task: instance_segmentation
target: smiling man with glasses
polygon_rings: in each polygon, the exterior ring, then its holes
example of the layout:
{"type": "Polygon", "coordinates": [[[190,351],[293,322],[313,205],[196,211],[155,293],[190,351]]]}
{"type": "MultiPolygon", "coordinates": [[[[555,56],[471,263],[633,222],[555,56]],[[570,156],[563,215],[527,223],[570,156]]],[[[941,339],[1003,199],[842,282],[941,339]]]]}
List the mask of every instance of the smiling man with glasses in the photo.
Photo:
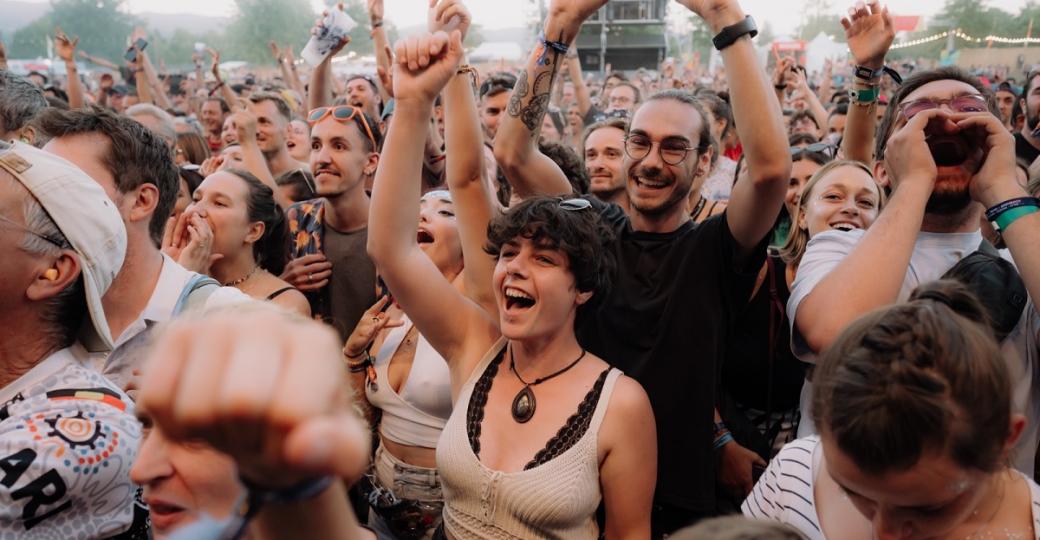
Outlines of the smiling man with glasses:
{"type": "MultiPolygon", "coordinates": [[[[1031,299],[1040,296],[1040,200],[1030,197],[1016,181],[1015,139],[1004,126],[990,92],[974,77],[954,67],[915,73],[900,86],[877,131],[875,176],[892,194],[883,212],[868,230],[823,233],[814,237],[802,259],[788,305],[793,351],[801,360],[812,363],[852,321],[866,313],[907,299],[918,285],[944,277],[955,277],[969,284],[986,306],[1014,382],[1015,411],[1028,415],[1022,436],[1007,440],[1012,466],[1032,476],[1038,434],[1037,427],[1040,385],[1034,383],[1040,339],[1040,317],[1031,299]],[[983,217],[995,223],[1013,258],[1013,263],[984,239],[979,226],[983,217]],[[972,283],[994,284],[982,289],[972,283]]],[[[801,436],[807,435],[813,425],[807,399],[811,392],[808,382],[803,390],[801,436]]]]}

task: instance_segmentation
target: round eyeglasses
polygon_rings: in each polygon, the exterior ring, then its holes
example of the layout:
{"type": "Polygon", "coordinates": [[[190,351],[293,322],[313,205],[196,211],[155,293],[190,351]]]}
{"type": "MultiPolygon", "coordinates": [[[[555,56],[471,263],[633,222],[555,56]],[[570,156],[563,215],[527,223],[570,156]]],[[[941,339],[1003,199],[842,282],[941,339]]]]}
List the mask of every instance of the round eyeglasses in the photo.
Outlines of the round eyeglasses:
{"type": "MultiPolygon", "coordinates": [[[[704,150],[699,146],[689,146],[684,139],[674,138],[667,138],[657,143],[658,151],[661,158],[665,163],[673,166],[678,165],[685,160],[690,150],[704,150]]],[[[624,148],[627,155],[634,160],[640,160],[646,158],[650,153],[655,142],[643,135],[631,134],[624,139],[624,148]]]]}

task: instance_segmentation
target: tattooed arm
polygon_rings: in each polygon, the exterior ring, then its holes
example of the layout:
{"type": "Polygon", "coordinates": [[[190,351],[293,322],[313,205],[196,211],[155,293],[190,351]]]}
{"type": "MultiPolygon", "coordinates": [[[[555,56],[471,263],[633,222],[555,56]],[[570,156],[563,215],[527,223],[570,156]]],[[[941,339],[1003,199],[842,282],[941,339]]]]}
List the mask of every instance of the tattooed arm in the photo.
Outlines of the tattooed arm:
{"type": "MultiPolygon", "coordinates": [[[[525,68],[520,74],[507,106],[507,115],[502,119],[496,135],[494,149],[495,159],[517,195],[523,198],[536,195],[572,194],[571,184],[557,164],[540,152],[537,145],[544,116],[549,105],[552,88],[560,68],[566,61],[564,55],[539,40],[531,54],[525,68]]],[[[573,42],[583,21],[606,1],[602,0],[553,0],[544,27],[545,39],[570,45],[573,42]]]]}

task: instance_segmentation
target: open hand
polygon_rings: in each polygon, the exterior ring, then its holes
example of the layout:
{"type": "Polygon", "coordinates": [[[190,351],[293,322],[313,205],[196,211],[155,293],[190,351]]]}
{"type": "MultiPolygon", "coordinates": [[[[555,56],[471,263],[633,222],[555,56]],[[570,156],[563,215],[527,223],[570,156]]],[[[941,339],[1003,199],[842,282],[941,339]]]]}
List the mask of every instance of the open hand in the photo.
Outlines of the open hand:
{"type": "Polygon", "coordinates": [[[138,403],[172,441],[202,441],[235,460],[239,474],[248,481],[270,488],[287,487],[325,474],[348,479],[357,478],[367,466],[370,434],[352,407],[350,386],[343,368],[339,341],[334,332],[326,325],[296,316],[260,301],[195,317],[180,318],[165,328],[152,348],[143,375],[138,403]]]}
{"type": "Polygon", "coordinates": [[[845,31],[849,48],[857,64],[874,69],[882,67],[886,55],[894,39],[895,35],[892,18],[888,11],[887,7],[882,8],[879,1],[875,0],[868,4],[860,3],[849,9],[849,16],[841,18],[841,23],[845,31]]]}

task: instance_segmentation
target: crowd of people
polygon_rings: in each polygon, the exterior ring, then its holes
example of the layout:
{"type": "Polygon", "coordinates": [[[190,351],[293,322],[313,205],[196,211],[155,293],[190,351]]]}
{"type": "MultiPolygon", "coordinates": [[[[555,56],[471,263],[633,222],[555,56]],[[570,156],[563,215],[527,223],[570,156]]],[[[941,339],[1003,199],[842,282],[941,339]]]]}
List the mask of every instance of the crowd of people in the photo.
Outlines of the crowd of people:
{"type": "Polygon", "coordinates": [[[462,0],[431,0],[428,30],[388,44],[382,0],[367,0],[378,75],[336,76],[330,63],[349,38],[311,70],[272,42],[279,76],[226,79],[212,50],[210,77],[196,55],[194,73],[170,77],[154,68],[135,30],[124,67],[78,52],[110,70],[79,77],[76,39],[56,30],[53,42],[69,76],[15,75],[0,60],[0,280],[8,290],[0,299],[0,536],[21,538],[652,539],[1040,538],[1040,487],[1035,483],[1040,412],[1040,224],[1040,75],[991,67],[982,78],[962,69],[885,61],[894,38],[892,17],[880,3],[858,4],[834,25],[846,35],[851,57],[810,75],[795,57],[759,62],[755,21],[736,0],[678,0],[711,29],[723,66],[713,72],[667,59],[654,69],[586,76],[573,43],[582,25],[607,0],[552,0],[527,62],[512,71],[470,66],[463,44],[472,19],[462,0]]]}

